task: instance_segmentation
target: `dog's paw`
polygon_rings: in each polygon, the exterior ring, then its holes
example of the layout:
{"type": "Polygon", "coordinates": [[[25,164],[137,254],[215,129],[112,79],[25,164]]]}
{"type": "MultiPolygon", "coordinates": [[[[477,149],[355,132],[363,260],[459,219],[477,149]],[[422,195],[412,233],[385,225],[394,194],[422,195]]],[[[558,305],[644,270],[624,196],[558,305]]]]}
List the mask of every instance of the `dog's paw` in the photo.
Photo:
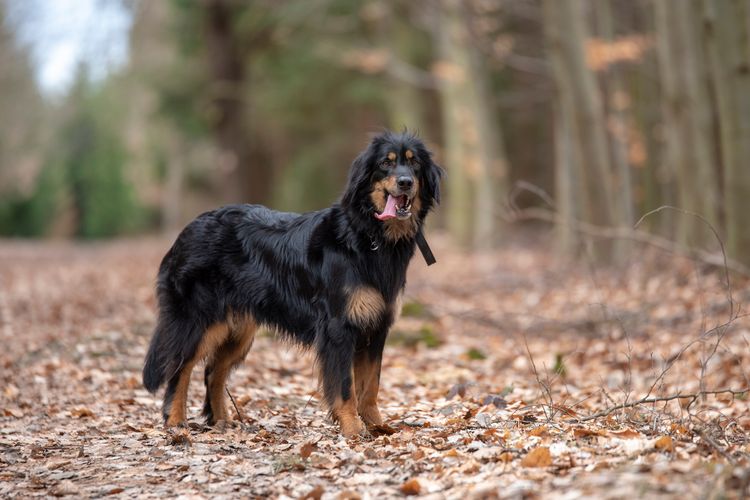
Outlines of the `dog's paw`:
{"type": "Polygon", "coordinates": [[[367,425],[372,426],[377,426],[383,424],[383,419],[377,406],[375,405],[368,405],[360,408],[359,413],[362,419],[367,425]]]}
{"type": "Polygon", "coordinates": [[[358,417],[352,417],[354,418],[343,419],[342,418],[340,422],[341,426],[341,432],[344,437],[349,438],[357,436],[367,436],[368,432],[365,425],[362,420],[358,417]]]}

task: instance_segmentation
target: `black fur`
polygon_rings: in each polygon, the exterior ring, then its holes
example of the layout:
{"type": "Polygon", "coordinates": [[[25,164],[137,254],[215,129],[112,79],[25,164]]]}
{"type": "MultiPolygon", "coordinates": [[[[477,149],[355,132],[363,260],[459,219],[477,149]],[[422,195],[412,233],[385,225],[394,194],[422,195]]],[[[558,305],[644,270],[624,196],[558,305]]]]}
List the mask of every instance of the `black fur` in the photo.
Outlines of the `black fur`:
{"type": "MultiPolygon", "coordinates": [[[[202,214],[184,229],[164,258],[159,269],[157,288],[159,316],[143,370],[143,383],[153,393],[166,381],[165,414],[168,410],[180,370],[185,363],[193,358],[207,328],[225,320],[230,311],[250,314],[260,324],[272,328],[291,341],[316,349],[325,400],[330,406],[339,395],[345,402],[349,397],[352,364],[357,356],[380,359],[388,330],[394,319],[394,303],[405,285],[406,269],[416,247],[413,236],[392,240],[384,233],[384,223],[374,217],[375,209],[371,196],[373,185],[399,169],[418,180],[419,212],[412,215],[420,228],[427,214],[439,199],[439,183],[443,170],[432,161],[431,154],[415,135],[386,132],[377,136],[352,163],[347,187],[340,201],[329,208],[305,214],[282,213],[257,205],[232,205],[202,214]],[[345,313],[348,298],[346,291],[364,285],[375,288],[381,293],[388,307],[370,326],[363,328],[350,321],[345,313]],[[390,164],[384,160],[394,150],[399,158],[390,164]],[[403,153],[408,149],[416,155],[413,160],[407,160],[403,153]]],[[[209,400],[203,413],[211,414],[209,400]]]]}

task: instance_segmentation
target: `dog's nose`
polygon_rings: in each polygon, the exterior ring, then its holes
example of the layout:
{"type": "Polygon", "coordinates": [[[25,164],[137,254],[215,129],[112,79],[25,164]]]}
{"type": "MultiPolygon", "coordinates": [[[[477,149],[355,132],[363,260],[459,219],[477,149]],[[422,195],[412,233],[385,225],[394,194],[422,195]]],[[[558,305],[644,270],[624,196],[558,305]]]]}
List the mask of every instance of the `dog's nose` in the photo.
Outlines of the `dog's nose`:
{"type": "Polygon", "coordinates": [[[411,188],[413,184],[413,180],[411,177],[407,176],[400,176],[402,177],[398,177],[397,182],[398,187],[403,190],[407,190],[411,188]]]}

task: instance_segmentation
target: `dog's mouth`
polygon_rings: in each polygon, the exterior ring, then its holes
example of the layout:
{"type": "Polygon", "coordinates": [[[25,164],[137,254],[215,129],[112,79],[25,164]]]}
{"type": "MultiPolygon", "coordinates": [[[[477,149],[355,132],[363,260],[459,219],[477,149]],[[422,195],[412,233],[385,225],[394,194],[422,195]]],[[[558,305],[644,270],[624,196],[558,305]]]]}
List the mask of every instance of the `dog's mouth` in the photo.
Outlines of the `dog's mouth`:
{"type": "Polygon", "coordinates": [[[406,195],[395,196],[387,193],[386,205],[382,213],[376,213],[375,217],[380,220],[383,221],[395,218],[401,220],[405,220],[411,217],[412,200],[406,195]]]}

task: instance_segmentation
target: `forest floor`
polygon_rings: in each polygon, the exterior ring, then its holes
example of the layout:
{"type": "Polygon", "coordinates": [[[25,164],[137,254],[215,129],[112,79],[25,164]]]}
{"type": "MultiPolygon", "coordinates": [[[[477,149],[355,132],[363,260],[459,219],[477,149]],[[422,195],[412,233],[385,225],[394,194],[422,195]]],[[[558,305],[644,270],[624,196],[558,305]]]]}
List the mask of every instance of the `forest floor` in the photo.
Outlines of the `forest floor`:
{"type": "Polygon", "coordinates": [[[160,238],[90,244],[0,241],[0,497],[84,496],[356,498],[374,498],[419,495],[434,498],[532,498],[741,497],[750,482],[749,402],[750,322],[743,314],[750,299],[749,282],[733,276],[730,301],[724,273],[684,258],[640,252],[625,270],[613,273],[585,263],[559,263],[538,243],[527,237],[492,254],[464,254],[433,237],[438,264],[428,269],[418,254],[411,265],[403,316],[392,330],[384,361],[379,405],[391,429],[381,429],[371,438],[343,439],[320,406],[310,356],[267,335],[260,335],[245,363],[231,376],[228,387],[243,417],[240,423],[207,429],[198,417],[203,395],[200,369],[195,371],[189,397],[190,429],[166,433],[160,418],[160,398],[144,391],[139,374],[155,318],[153,287],[157,264],[171,242],[160,238]]]}

